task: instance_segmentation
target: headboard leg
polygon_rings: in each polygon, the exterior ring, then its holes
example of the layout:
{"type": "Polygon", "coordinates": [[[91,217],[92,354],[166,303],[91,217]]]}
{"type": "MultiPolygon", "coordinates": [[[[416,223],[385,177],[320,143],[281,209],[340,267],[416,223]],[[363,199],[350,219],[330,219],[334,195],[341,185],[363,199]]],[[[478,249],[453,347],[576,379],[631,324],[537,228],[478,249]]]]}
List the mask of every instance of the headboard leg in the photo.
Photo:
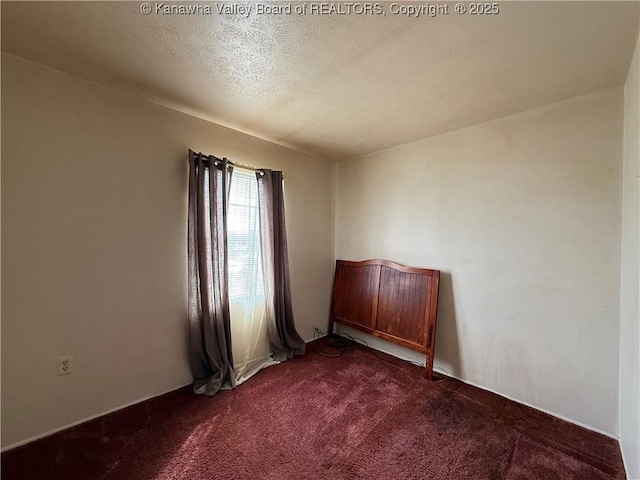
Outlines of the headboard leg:
{"type": "Polygon", "coordinates": [[[430,381],[434,380],[433,379],[433,358],[428,354],[426,355],[425,366],[425,378],[430,381]]]}

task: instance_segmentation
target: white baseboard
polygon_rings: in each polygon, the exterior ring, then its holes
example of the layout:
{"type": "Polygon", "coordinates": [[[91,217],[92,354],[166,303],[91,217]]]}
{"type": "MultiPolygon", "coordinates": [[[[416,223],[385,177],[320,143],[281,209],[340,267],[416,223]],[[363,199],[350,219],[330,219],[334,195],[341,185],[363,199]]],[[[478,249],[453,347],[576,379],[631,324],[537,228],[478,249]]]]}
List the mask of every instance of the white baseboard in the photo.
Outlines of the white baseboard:
{"type": "MultiPolygon", "coordinates": [[[[192,384],[191,380],[189,383],[176,386],[163,392],[147,396],[128,403],[65,425],[28,438],[1,448],[0,452],[4,452],[46,437],[61,431],[123,409],[182,388],[192,384]]],[[[582,423],[564,416],[527,403],[504,394],[474,383],[465,379],[449,374],[446,375],[464,383],[490,392],[512,401],[529,407],[565,421],[613,439],[619,442],[619,438],[612,434],[582,423]]],[[[408,362],[414,361],[370,346],[369,348],[394,356],[408,362]]],[[[309,343],[322,337],[318,337],[305,340],[305,343],[309,343]]],[[[622,448],[620,448],[622,455],[623,463],[626,471],[626,464],[622,448]]]]}
{"type": "Polygon", "coordinates": [[[554,417],[589,430],[603,435],[619,442],[619,438],[612,434],[564,416],[534,405],[528,403],[521,400],[517,399],[467,380],[448,374],[448,376],[468,385],[470,385],[495,394],[509,400],[526,406],[554,417]]]}
{"type": "Polygon", "coordinates": [[[632,478],[629,473],[629,470],[625,455],[624,448],[623,450],[622,445],[619,440],[620,449],[623,463],[623,467],[624,467],[627,480],[640,480],[640,477],[638,477],[632,478]]]}
{"type": "Polygon", "coordinates": [[[314,338],[309,339],[305,340],[305,343],[309,343],[319,339],[323,338],[328,335],[326,334],[322,334],[324,335],[320,335],[314,338]]]}
{"type": "MultiPolygon", "coordinates": [[[[612,434],[564,416],[550,411],[504,394],[460,377],[447,373],[448,376],[464,383],[495,394],[512,401],[529,407],[535,410],[539,411],[594,432],[598,433],[615,440],[619,442],[619,437],[612,434]]],[[[393,351],[389,351],[376,346],[373,341],[367,346],[374,350],[379,351],[408,362],[414,363],[416,360],[404,356],[400,353],[393,351]]],[[[419,362],[423,368],[424,366],[424,359],[419,362]]],[[[443,369],[435,364],[434,369],[438,368],[443,369]]]]}
{"type": "MultiPolygon", "coordinates": [[[[5,452],[40,439],[47,437],[64,430],[112,413],[137,404],[163,395],[187,386],[192,385],[192,380],[187,383],[179,385],[162,392],[144,397],[125,404],[91,416],[83,418],[73,422],[66,424],[14,443],[1,448],[0,452],[5,452]]],[[[310,339],[305,341],[306,344],[316,339],[310,339]]]]}
{"type": "Polygon", "coordinates": [[[59,432],[95,419],[123,409],[166,394],[185,387],[192,384],[192,380],[191,382],[173,387],[168,390],[141,398],[128,403],[108,410],[73,422],[25,439],[1,448],[0,452],[5,452],[40,439],[44,438],[59,432]]]}

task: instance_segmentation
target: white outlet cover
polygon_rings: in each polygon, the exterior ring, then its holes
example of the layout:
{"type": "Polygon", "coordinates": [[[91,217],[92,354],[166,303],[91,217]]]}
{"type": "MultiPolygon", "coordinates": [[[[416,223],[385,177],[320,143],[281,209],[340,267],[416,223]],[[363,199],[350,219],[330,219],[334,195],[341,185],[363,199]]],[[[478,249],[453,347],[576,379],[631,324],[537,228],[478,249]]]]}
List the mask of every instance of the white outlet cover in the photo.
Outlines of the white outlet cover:
{"type": "Polygon", "coordinates": [[[73,356],[64,356],[62,357],[58,357],[57,366],[57,376],[70,374],[73,370],[73,356]]]}

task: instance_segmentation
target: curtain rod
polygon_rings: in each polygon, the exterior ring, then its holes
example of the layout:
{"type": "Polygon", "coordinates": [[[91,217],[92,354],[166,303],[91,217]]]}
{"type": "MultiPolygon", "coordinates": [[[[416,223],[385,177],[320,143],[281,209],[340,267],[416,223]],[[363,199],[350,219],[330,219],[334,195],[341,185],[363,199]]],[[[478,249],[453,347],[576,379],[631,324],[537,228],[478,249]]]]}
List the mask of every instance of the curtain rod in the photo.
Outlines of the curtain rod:
{"type": "Polygon", "coordinates": [[[212,158],[214,162],[222,162],[226,160],[227,164],[231,165],[235,167],[238,167],[250,170],[264,174],[264,169],[262,168],[255,167],[236,162],[233,162],[226,158],[221,159],[213,155],[207,155],[200,153],[192,152],[196,155],[200,155],[204,161],[208,161],[212,158]]]}

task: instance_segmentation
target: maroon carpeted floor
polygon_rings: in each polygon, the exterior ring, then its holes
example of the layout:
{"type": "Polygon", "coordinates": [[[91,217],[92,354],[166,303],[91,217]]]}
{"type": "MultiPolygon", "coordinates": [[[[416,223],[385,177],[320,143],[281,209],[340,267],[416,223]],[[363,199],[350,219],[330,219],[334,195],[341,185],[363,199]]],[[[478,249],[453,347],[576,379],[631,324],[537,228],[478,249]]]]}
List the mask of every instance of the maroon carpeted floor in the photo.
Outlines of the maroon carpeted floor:
{"type": "Polygon", "coordinates": [[[317,355],[318,342],[312,343],[306,355],[264,370],[234,391],[224,392],[213,398],[198,396],[184,388],[2,454],[2,480],[25,479],[271,479],[275,480],[324,479],[619,479],[625,477],[616,441],[451,379],[433,384],[421,378],[422,368],[364,348],[354,347],[339,358],[328,358],[317,355]]]}

